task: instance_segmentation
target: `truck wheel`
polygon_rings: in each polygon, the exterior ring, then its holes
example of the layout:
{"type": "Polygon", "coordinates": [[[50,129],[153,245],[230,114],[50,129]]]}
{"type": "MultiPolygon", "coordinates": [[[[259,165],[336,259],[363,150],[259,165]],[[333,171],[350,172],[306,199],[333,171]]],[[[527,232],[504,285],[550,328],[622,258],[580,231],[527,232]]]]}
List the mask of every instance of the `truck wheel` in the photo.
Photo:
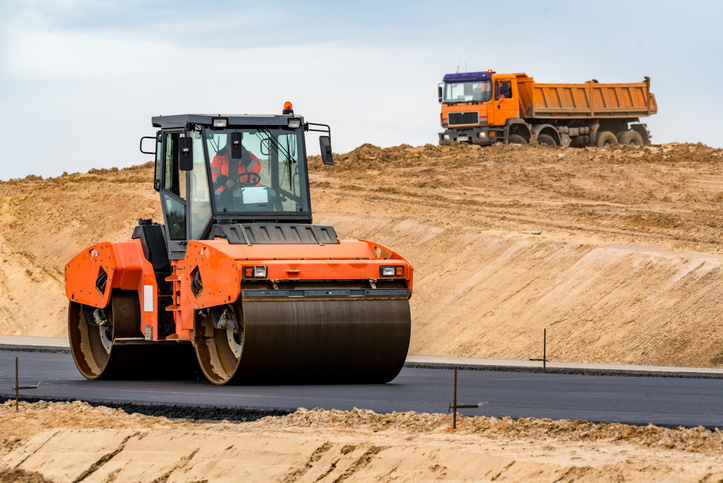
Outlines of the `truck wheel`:
{"type": "Polygon", "coordinates": [[[557,146],[557,144],[553,137],[549,135],[545,134],[541,134],[537,136],[537,138],[538,144],[542,146],[553,147],[557,146]]]}
{"type": "Polygon", "coordinates": [[[642,137],[638,132],[630,130],[631,131],[625,131],[620,137],[618,141],[621,144],[628,145],[643,146],[644,144],[642,137]]]}
{"type": "Polygon", "coordinates": [[[598,134],[596,143],[597,147],[607,147],[617,143],[617,139],[613,133],[609,131],[602,131],[598,133],[598,134]]]}
{"type": "Polygon", "coordinates": [[[510,134],[508,137],[508,144],[520,144],[527,145],[528,141],[522,136],[517,134],[510,134]]]}

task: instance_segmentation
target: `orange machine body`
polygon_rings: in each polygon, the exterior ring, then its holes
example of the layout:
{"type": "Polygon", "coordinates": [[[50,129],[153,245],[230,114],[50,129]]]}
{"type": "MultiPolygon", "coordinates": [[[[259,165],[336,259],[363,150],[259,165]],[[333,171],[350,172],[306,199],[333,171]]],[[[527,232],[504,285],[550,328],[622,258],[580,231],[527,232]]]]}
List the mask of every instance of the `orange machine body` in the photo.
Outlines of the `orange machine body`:
{"type": "Polygon", "coordinates": [[[148,340],[193,340],[194,310],[238,302],[244,280],[256,282],[267,280],[273,283],[296,281],[322,281],[335,280],[362,281],[372,286],[379,279],[381,266],[392,266],[398,269],[388,280],[404,281],[405,287],[412,291],[413,266],[396,252],[379,244],[363,240],[339,240],[338,244],[316,245],[284,245],[282,249],[277,245],[233,245],[224,239],[189,241],[185,258],[172,262],[173,274],[165,280],[173,283],[173,303],[164,309],[173,313],[176,332],[160,339],[158,329],[160,292],[152,264],[144,257],[140,241],[136,239],[129,242],[113,243],[105,242],[94,245],[76,256],[65,266],[66,296],[70,301],[100,308],[108,307],[112,290],[137,291],[141,312],[139,332],[148,340]],[[265,266],[268,274],[263,280],[249,278],[243,269],[265,266]],[[203,281],[203,291],[192,294],[191,283],[197,271],[203,281]],[[102,272],[106,274],[105,290],[101,290],[97,283],[102,272]]]}
{"type": "Polygon", "coordinates": [[[385,383],[394,379],[404,367],[411,338],[412,265],[393,250],[366,240],[340,240],[332,226],[313,224],[305,136],[305,132],[320,132],[319,143],[323,165],[332,165],[331,128],[325,124],[305,122],[287,102],[281,115],[232,115],[184,114],[151,118],[157,135],[141,139],[141,151],[156,155],[153,184],[161,199],[162,223],[140,218],[129,242],[95,244],[81,252],[65,266],[66,295],[69,300],[68,331],[71,352],[79,372],[88,379],[154,379],[206,377],[211,384],[328,383],[385,383]],[[232,160],[225,169],[216,162],[219,156],[232,160]],[[253,161],[261,167],[256,171],[243,170],[253,161]]]}

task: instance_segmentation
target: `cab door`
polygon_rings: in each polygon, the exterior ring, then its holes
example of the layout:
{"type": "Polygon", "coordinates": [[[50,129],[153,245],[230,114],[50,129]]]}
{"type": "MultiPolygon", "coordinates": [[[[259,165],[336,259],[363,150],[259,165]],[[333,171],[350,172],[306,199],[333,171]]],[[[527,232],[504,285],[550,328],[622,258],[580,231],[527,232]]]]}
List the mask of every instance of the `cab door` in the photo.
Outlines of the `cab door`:
{"type": "Polygon", "coordinates": [[[170,260],[182,259],[185,255],[188,237],[187,202],[187,193],[186,172],[180,171],[179,160],[179,137],[183,134],[179,131],[175,132],[165,131],[163,135],[163,168],[160,193],[162,209],[170,260]]]}
{"type": "Polygon", "coordinates": [[[504,126],[507,120],[519,117],[519,103],[517,97],[515,78],[514,76],[508,77],[500,76],[495,78],[493,83],[494,95],[493,99],[494,105],[494,124],[497,126],[504,126]]]}

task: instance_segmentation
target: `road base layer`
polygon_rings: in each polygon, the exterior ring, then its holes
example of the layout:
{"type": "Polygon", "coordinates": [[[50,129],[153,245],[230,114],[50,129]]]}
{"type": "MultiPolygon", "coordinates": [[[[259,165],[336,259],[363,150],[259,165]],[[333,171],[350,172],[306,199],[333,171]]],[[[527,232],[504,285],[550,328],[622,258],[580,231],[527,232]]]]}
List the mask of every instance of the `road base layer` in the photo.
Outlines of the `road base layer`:
{"type": "Polygon", "coordinates": [[[249,423],[199,423],[148,416],[80,403],[21,403],[19,413],[9,401],[0,407],[0,431],[5,436],[0,451],[0,479],[45,482],[100,481],[217,481],[416,481],[438,479],[461,481],[664,481],[717,481],[723,478],[723,435],[698,428],[681,430],[569,421],[475,417],[460,417],[458,430],[450,432],[451,416],[442,414],[397,413],[383,416],[370,411],[343,411],[301,410],[286,416],[265,418],[249,423]]]}

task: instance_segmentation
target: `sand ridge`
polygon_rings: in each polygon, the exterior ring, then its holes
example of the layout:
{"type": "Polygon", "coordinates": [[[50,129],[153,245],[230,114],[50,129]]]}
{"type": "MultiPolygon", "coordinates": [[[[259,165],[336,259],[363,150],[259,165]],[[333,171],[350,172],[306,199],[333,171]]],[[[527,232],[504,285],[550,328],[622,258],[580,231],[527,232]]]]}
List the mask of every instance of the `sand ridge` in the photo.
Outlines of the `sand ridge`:
{"type": "MultiPolygon", "coordinates": [[[[542,330],[548,330],[548,357],[561,361],[721,367],[723,363],[721,272],[723,252],[719,234],[723,225],[723,151],[698,144],[671,144],[645,147],[621,146],[578,149],[512,145],[483,148],[465,145],[380,148],[366,144],[347,154],[336,154],[336,166],[323,166],[317,156],[309,159],[314,222],[333,225],[341,237],[371,239],[395,249],[415,265],[411,354],[523,359],[541,357],[542,330]],[[540,235],[521,234],[539,229],[540,235]]],[[[95,170],[48,179],[33,176],[0,184],[0,333],[65,336],[66,302],[63,291],[62,266],[79,251],[99,241],[127,241],[138,218],[161,219],[159,198],[152,188],[152,163],[128,169],[95,170]]]]}

